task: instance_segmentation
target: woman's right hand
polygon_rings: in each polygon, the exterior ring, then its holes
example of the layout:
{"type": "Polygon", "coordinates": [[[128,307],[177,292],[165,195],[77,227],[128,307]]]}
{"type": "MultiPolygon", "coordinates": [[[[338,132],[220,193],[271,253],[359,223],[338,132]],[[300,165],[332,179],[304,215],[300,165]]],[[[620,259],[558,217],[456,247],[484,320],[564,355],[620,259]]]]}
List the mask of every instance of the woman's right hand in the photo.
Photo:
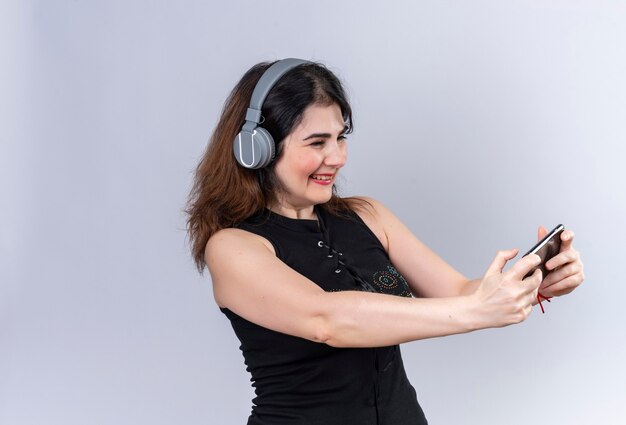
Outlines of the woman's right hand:
{"type": "Polygon", "coordinates": [[[524,279],[527,273],[541,262],[539,256],[532,254],[520,259],[508,270],[503,272],[505,264],[517,255],[517,249],[499,251],[484,275],[476,291],[470,296],[476,304],[478,315],[478,328],[501,327],[522,322],[529,316],[542,279],[541,271],[537,269],[532,275],[524,279]]]}

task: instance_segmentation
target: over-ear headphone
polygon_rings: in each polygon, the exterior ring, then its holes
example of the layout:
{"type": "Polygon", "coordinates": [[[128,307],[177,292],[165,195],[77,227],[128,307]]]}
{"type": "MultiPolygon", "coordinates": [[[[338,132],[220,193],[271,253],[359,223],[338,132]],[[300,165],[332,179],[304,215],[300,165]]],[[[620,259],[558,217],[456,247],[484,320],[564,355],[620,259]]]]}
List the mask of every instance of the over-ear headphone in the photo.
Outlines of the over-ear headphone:
{"type": "Polygon", "coordinates": [[[262,75],[255,87],[246,113],[245,122],[241,130],[235,138],[233,145],[233,152],[238,163],[245,168],[258,169],[265,167],[275,158],[275,144],[273,138],[267,130],[259,126],[261,119],[261,110],[266,96],[277,81],[287,72],[297,66],[309,62],[301,59],[289,58],[278,61],[270,66],[262,75]]]}

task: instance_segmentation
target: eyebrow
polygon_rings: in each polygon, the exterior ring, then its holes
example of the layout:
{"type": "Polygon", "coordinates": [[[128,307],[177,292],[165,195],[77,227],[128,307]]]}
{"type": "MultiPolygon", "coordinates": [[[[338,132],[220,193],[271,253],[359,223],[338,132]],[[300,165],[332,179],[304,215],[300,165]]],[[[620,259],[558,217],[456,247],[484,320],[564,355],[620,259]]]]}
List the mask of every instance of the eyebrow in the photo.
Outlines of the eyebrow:
{"type": "MultiPolygon", "coordinates": [[[[302,140],[305,141],[314,138],[330,138],[332,134],[328,133],[313,133],[302,140]]],[[[348,128],[347,124],[340,133],[340,135],[341,135],[347,132],[348,128]]]]}

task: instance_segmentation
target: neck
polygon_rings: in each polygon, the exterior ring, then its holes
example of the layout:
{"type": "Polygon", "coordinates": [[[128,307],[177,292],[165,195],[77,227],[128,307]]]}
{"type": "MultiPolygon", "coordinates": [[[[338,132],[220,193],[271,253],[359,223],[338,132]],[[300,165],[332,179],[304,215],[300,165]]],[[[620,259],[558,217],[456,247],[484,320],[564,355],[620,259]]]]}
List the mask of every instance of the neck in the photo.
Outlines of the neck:
{"type": "Polygon", "coordinates": [[[296,219],[311,219],[315,220],[317,217],[314,211],[314,206],[300,207],[287,206],[278,204],[268,208],[273,212],[286,217],[296,219]]]}

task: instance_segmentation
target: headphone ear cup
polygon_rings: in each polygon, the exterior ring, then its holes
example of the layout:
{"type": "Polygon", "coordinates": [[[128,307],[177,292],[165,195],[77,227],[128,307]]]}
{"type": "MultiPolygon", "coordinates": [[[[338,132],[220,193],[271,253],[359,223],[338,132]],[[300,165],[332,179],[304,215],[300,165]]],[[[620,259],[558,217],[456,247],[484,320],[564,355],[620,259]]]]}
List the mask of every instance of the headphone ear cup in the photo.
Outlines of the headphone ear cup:
{"type": "Polygon", "coordinates": [[[256,169],[263,168],[270,164],[275,156],[275,146],[273,138],[267,130],[261,127],[257,127],[253,134],[253,140],[255,152],[258,156],[258,164],[252,168],[256,169]]]}
{"type": "Polygon", "coordinates": [[[252,131],[246,130],[242,130],[235,138],[233,145],[233,152],[237,161],[242,167],[250,169],[259,169],[265,167],[273,160],[275,149],[273,138],[268,131],[261,127],[255,127],[252,131]]]}

